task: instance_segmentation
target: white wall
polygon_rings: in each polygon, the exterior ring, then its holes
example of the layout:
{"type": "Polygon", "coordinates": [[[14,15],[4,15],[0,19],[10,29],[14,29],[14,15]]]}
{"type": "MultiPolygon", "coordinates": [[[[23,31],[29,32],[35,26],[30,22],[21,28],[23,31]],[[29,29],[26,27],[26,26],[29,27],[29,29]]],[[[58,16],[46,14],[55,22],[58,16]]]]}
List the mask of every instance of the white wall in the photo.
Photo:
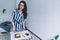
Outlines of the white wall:
{"type": "Polygon", "coordinates": [[[28,14],[27,23],[27,27],[32,31],[35,33],[44,40],[50,40],[52,37],[53,39],[55,35],[59,34],[60,36],[60,0],[29,0],[31,1],[27,0],[26,3],[27,1],[28,10],[28,14]]]}
{"type": "Polygon", "coordinates": [[[16,0],[16,8],[18,8],[18,5],[21,0],[16,0]]]}
{"type": "Polygon", "coordinates": [[[10,21],[11,20],[11,16],[12,12],[15,8],[16,7],[15,0],[0,0],[0,23],[6,21],[10,21]],[[4,12],[2,12],[4,8],[6,9],[6,13],[4,14],[2,13],[4,12]]]}

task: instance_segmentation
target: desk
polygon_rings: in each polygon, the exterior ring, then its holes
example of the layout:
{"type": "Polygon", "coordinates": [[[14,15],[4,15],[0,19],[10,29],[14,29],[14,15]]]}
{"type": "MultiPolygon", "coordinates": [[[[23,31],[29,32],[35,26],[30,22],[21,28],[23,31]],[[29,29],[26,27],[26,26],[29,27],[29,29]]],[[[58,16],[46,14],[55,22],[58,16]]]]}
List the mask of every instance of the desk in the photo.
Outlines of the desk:
{"type": "Polygon", "coordinates": [[[10,32],[10,36],[11,40],[29,40],[31,38],[31,34],[27,31],[23,31],[19,32],[10,32]]]}

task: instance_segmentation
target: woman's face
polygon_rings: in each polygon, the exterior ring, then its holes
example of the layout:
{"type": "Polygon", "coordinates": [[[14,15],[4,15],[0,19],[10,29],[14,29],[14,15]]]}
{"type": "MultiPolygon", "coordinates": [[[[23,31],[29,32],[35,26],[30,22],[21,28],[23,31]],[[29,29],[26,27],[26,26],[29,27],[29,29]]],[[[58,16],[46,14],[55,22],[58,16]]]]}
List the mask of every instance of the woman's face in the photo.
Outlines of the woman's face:
{"type": "Polygon", "coordinates": [[[22,11],[24,8],[24,3],[20,3],[20,10],[22,11]]]}

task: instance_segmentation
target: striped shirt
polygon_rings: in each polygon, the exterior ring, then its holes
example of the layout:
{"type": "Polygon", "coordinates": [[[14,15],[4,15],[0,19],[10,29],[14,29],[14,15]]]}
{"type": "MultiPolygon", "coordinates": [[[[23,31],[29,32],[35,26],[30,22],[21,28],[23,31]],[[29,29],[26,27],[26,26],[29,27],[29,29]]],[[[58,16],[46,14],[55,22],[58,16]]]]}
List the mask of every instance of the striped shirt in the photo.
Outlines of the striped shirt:
{"type": "Polygon", "coordinates": [[[13,11],[12,16],[12,20],[15,26],[16,31],[22,31],[23,30],[22,25],[23,20],[24,22],[23,13],[22,14],[18,11],[20,10],[18,10],[17,9],[13,11]]]}

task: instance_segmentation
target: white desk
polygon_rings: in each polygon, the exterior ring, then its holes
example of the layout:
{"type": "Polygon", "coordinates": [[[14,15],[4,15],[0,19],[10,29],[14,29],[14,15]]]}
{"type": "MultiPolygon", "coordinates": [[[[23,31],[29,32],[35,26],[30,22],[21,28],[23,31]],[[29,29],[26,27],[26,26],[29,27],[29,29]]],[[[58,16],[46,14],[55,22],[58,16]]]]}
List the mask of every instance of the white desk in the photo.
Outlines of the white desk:
{"type": "Polygon", "coordinates": [[[19,32],[10,32],[10,36],[11,40],[26,40],[31,38],[31,34],[27,31],[23,31],[19,32]]]}

